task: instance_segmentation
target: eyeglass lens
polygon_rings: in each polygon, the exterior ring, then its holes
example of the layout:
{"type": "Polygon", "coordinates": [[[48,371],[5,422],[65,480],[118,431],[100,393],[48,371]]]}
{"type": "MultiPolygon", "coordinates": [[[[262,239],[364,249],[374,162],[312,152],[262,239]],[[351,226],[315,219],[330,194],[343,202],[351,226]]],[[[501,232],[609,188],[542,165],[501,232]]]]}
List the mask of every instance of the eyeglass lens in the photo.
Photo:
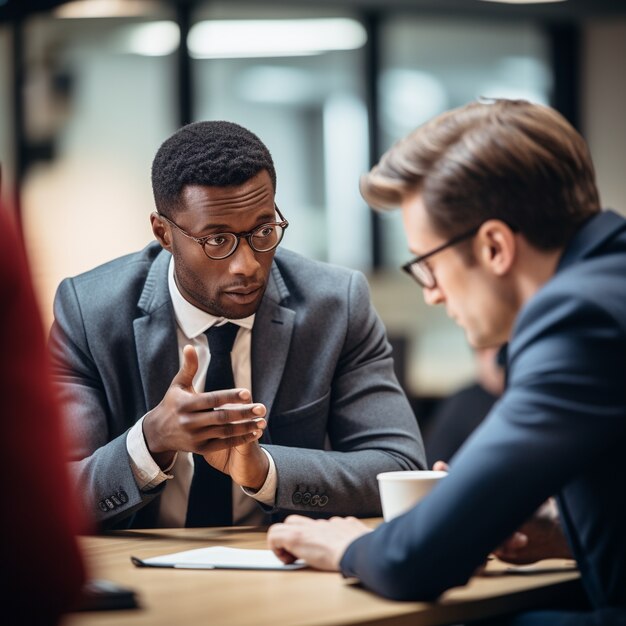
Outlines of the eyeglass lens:
{"type": "MultiPolygon", "coordinates": [[[[265,224],[256,228],[247,238],[252,248],[259,252],[264,252],[272,250],[280,243],[284,230],[280,225],[272,224],[265,224]]],[[[232,253],[237,245],[239,237],[232,233],[222,233],[209,237],[204,244],[204,249],[207,256],[217,259],[224,258],[232,253]]]]}
{"type": "Polygon", "coordinates": [[[429,287],[433,285],[434,281],[434,277],[431,270],[424,262],[418,262],[414,263],[410,266],[411,272],[418,283],[425,287],[429,287]]]}

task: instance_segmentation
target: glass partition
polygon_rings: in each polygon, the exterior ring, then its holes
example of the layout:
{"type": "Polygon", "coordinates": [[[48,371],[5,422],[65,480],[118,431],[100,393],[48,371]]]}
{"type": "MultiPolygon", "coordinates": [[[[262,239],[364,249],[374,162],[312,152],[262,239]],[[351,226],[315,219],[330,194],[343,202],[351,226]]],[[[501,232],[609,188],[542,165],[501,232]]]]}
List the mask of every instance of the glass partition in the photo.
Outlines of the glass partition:
{"type": "Polygon", "coordinates": [[[370,235],[368,209],[358,194],[357,177],[368,168],[367,114],[364,101],[363,50],[367,40],[365,30],[358,20],[348,13],[323,9],[295,10],[291,8],[251,5],[246,8],[225,3],[208,3],[195,14],[189,40],[190,53],[194,59],[195,119],[225,119],[239,123],[256,133],[270,148],[277,170],[277,202],[291,223],[283,245],[310,257],[364,269],[370,266],[370,235]]]}
{"type": "MultiPolygon", "coordinates": [[[[412,14],[393,14],[384,19],[381,32],[381,73],[378,79],[380,117],[379,138],[382,152],[397,140],[438,113],[482,97],[518,97],[545,104],[549,102],[552,85],[552,72],[549,61],[547,38],[540,28],[530,23],[423,17],[412,14]]],[[[384,268],[372,280],[374,298],[391,334],[408,342],[405,387],[415,396],[443,396],[475,376],[475,365],[463,331],[447,318],[444,307],[427,307],[416,284],[396,269],[412,256],[408,251],[399,212],[384,214],[381,220],[384,268]]]]}
{"type": "MultiPolygon", "coordinates": [[[[440,112],[459,106],[482,97],[521,98],[549,105],[552,83],[552,74],[549,62],[546,37],[538,27],[524,22],[491,22],[420,17],[400,14],[384,20],[381,39],[381,74],[378,80],[380,107],[380,142],[383,151],[389,148],[395,141],[440,112]]],[[[399,223],[395,220],[384,228],[384,263],[393,267],[406,260],[406,248],[399,234],[399,223]]]]}
{"type": "Polygon", "coordinates": [[[153,207],[150,179],[150,164],[157,147],[176,127],[174,57],[178,44],[178,29],[169,11],[149,2],[149,13],[111,18],[101,17],[63,18],[54,14],[37,16],[28,20],[24,30],[25,60],[25,128],[30,162],[22,189],[23,220],[34,274],[46,318],[50,321],[52,297],[62,277],[76,274],[117,256],[139,249],[152,239],[148,217],[153,207]]]}

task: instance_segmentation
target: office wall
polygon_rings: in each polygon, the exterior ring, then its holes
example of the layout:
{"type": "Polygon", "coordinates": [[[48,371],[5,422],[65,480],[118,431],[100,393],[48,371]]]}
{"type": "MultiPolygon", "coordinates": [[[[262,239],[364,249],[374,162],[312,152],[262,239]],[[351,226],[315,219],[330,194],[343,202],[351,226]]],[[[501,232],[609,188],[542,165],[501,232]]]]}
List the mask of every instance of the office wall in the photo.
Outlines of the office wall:
{"type": "MultiPolygon", "coordinates": [[[[152,206],[149,185],[149,162],[159,142],[175,128],[174,97],[171,86],[174,73],[173,58],[142,59],[118,53],[111,38],[123,24],[114,22],[53,25],[37,22],[30,41],[45,42],[44,33],[65,44],[62,61],[74,70],[73,104],[57,135],[55,161],[35,165],[28,172],[22,194],[24,216],[34,272],[47,324],[51,321],[51,297],[61,276],[74,274],[111,257],[138,248],[151,238],[147,218],[152,206]]],[[[593,20],[583,23],[584,42],[581,83],[582,125],[596,164],[603,203],[626,213],[626,19],[593,20]]],[[[472,377],[472,360],[461,330],[445,317],[445,309],[425,307],[419,290],[397,270],[396,258],[386,271],[370,276],[373,299],[392,336],[409,338],[407,362],[407,390],[416,395],[444,395],[472,377]]],[[[0,24],[0,159],[5,170],[5,193],[12,177],[11,40],[9,28],[0,24]]],[[[396,244],[400,258],[409,257],[403,240],[396,244]]],[[[316,182],[321,174],[310,177],[316,182]]],[[[397,214],[384,219],[398,219],[397,214]]]]}
{"type": "Polygon", "coordinates": [[[626,215],[626,19],[612,19],[610,20],[592,20],[584,27],[582,89],[583,131],[589,143],[594,161],[603,205],[614,209],[626,215]]]}
{"type": "Polygon", "coordinates": [[[172,90],[175,62],[172,56],[155,57],[125,53],[124,45],[128,24],[122,20],[55,20],[45,14],[31,19],[26,24],[28,75],[25,94],[26,128],[29,138],[42,136],[49,142],[53,158],[37,161],[28,168],[21,189],[23,222],[32,269],[46,325],[51,324],[53,296],[61,279],[82,272],[110,259],[140,249],[153,239],[148,215],[154,209],[150,183],[150,166],[152,158],[161,141],[175,130],[175,99],[172,90]],[[68,87],[60,93],[51,87],[55,82],[54,76],[66,78],[68,87]]]}

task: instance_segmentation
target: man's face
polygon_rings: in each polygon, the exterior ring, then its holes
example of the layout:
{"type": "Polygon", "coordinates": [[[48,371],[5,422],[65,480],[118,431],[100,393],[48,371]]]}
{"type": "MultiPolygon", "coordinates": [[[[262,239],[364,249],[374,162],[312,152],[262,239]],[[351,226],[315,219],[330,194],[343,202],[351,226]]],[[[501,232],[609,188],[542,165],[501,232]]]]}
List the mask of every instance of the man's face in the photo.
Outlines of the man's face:
{"type": "MultiPolygon", "coordinates": [[[[240,319],[256,313],[267,285],[268,277],[275,251],[257,252],[252,249],[245,238],[240,239],[236,251],[229,257],[219,260],[207,258],[200,244],[185,236],[175,227],[162,220],[153,217],[153,228],[162,245],[172,253],[174,258],[176,283],[182,295],[193,305],[213,315],[233,319],[240,319]],[[159,232],[159,221],[164,229],[159,232]]],[[[240,186],[216,187],[189,185],[184,187],[181,196],[180,208],[172,218],[182,229],[198,238],[224,232],[248,232],[260,225],[277,221],[274,202],[274,190],[268,173],[263,170],[240,186]]]]}
{"type": "MultiPolygon", "coordinates": [[[[470,265],[456,246],[452,246],[432,256],[427,261],[438,283],[433,289],[423,288],[424,299],[428,305],[445,304],[448,316],[464,329],[467,339],[471,346],[478,348],[502,345],[507,340],[515,318],[515,310],[505,281],[492,275],[479,258],[470,265]]],[[[445,243],[447,239],[436,233],[432,227],[420,193],[406,197],[402,204],[403,221],[410,249],[415,255],[420,256],[445,243]]],[[[480,254],[478,242],[472,238],[471,243],[475,256],[480,254]]]]}

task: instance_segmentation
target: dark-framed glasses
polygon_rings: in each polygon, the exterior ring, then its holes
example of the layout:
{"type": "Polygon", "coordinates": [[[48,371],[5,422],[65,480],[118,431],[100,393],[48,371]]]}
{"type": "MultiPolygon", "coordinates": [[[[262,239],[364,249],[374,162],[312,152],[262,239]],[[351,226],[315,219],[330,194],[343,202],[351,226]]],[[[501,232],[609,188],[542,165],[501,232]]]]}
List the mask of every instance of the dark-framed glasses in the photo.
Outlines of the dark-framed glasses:
{"type": "Polygon", "coordinates": [[[237,233],[229,232],[216,233],[203,237],[197,237],[187,232],[172,220],[161,213],[156,214],[176,228],[185,236],[199,244],[208,258],[215,260],[221,260],[227,258],[235,252],[241,239],[245,238],[252,249],[257,252],[268,252],[276,248],[281,241],[285,230],[289,224],[280,211],[276,204],[275,209],[281,221],[262,224],[250,231],[237,233]]]}
{"type": "Polygon", "coordinates": [[[401,269],[407,273],[423,288],[432,289],[436,287],[437,283],[436,278],[432,270],[426,261],[434,255],[448,248],[472,237],[478,232],[481,224],[467,231],[465,231],[453,237],[443,244],[425,254],[415,258],[403,265],[401,269]]]}

